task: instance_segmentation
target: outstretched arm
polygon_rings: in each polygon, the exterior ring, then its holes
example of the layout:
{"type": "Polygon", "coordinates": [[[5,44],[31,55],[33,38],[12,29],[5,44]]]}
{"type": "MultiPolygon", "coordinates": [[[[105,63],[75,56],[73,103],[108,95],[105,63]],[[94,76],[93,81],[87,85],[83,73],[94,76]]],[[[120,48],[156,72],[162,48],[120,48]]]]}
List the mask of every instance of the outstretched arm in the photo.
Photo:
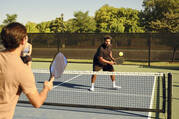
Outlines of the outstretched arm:
{"type": "Polygon", "coordinates": [[[114,61],[110,61],[106,60],[102,57],[99,57],[99,61],[102,62],[112,65],[116,63],[114,61]]]}
{"type": "Polygon", "coordinates": [[[115,59],[112,55],[112,52],[110,52],[110,59],[111,57],[112,61],[115,61],[115,59]]]}
{"type": "MultiPolygon", "coordinates": [[[[50,91],[51,90],[53,86],[53,79],[51,79],[52,81],[46,81],[44,82],[44,86],[41,92],[39,93],[37,90],[32,93],[28,93],[27,96],[30,102],[35,108],[39,108],[45,101],[47,97],[48,93],[48,91],[50,91]]],[[[53,78],[55,77],[50,77],[53,78]]]]}

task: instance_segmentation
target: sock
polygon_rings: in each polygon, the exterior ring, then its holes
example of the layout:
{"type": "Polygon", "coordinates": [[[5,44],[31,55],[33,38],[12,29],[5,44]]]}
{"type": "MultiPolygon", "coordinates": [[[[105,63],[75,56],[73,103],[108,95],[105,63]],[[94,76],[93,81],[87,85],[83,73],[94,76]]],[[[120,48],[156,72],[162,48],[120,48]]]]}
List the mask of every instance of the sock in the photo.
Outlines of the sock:
{"type": "Polygon", "coordinates": [[[117,86],[116,85],[114,80],[112,83],[113,87],[117,86]]]}
{"type": "Polygon", "coordinates": [[[94,89],[94,83],[91,83],[91,89],[94,89]]]}

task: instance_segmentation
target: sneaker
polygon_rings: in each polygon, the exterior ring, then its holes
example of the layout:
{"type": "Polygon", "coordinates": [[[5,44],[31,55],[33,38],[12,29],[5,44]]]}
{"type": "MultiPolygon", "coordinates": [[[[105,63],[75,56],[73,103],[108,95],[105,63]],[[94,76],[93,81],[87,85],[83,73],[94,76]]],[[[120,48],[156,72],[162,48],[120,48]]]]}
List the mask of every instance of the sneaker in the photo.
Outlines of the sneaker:
{"type": "Polygon", "coordinates": [[[113,86],[114,89],[120,89],[122,87],[120,86],[113,86]]]}
{"type": "Polygon", "coordinates": [[[94,91],[94,88],[89,88],[89,91],[94,91]]]}

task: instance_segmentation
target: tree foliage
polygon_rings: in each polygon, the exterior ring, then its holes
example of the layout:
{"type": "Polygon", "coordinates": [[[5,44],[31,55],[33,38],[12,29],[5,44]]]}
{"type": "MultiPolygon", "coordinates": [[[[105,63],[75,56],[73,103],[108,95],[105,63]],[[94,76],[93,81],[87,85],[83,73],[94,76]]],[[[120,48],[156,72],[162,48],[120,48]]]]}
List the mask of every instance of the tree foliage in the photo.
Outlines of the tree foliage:
{"type": "Polygon", "coordinates": [[[4,28],[4,25],[0,25],[0,31],[1,33],[3,26],[4,28]]]}
{"type": "MultiPolygon", "coordinates": [[[[107,5],[104,5],[95,12],[95,16],[89,16],[88,11],[87,12],[77,11],[79,12],[74,12],[74,18],[72,18],[66,21],[63,20],[63,14],[59,17],[53,20],[49,21],[45,21],[38,24],[31,22],[27,22],[26,25],[28,32],[33,33],[39,32],[42,33],[47,33],[51,32],[53,33],[66,32],[87,33],[92,32],[115,33],[125,33],[158,32],[168,32],[172,33],[179,32],[179,0],[143,0],[143,5],[144,9],[143,11],[139,11],[131,8],[116,8],[112,6],[107,5]]],[[[6,14],[7,18],[5,19],[4,20],[2,25],[0,25],[0,30],[1,30],[3,26],[9,23],[14,22],[16,21],[17,15],[15,14],[11,14],[13,15],[6,14]]]]}
{"type": "Polygon", "coordinates": [[[75,18],[71,19],[66,22],[68,24],[67,27],[69,32],[75,32],[79,33],[90,32],[95,32],[96,28],[96,23],[93,17],[91,17],[88,15],[88,11],[83,13],[82,11],[77,11],[79,12],[75,12],[74,15],[75,18]]]}
{"type": "Polygon", "coordinates": [[[8,18],[4,19],[3,23],[4,25],[14,22],[16,22],[17,16],[17,14],[11,14],[13,15],[7,14],[6,13],[6,17],[8,18]]]}
{"type": "Polygon", "coordinates": [[[51,32],[57,33],[60,32],[66,32],[66,28],[65,23],[63,19],[63,15],[62,13],[60,17],[55,19],[56,20],[52,20],[49,26],[51,32]]]}
{"type": "Polygon", "coordinates": [[[127,32],[143,32],[143,30],[141,26],[140,28],[139,17],[139,12],[138,10],[134,10],[130,8],[115,8],[111,6],[107,5],[105,5],[100,8],[100,9],[96,11],[95,15],[95,19],[97,24],[97,31],[100,32],[108,32],[106,33],[115,32],[122,32],[120,33],[127,32]]]}
{"type": "Polygon", "coordinates": [[[158,32],[179,32],[179,1],[177,0],[144,0],[143,3],[144,8],[145,8],[143,12],[144,18],[144,24],[146,28],[147,31],[158,32]]]}
{"type": "Polygon", "coordinates": [[[50,33],[50,23],[52,22],[48,21],[46,22],[42,22],[38,24],[37,24],[36,28],[38,29],[40,33],[50,33]]]}
{"type": "Polygon", "coordinates": [[[39,33],[39,31],[36,26],[37,26],[37,24],[32,22],[27,22],[26,25],[25,25],[28,33],[39,33]]]}

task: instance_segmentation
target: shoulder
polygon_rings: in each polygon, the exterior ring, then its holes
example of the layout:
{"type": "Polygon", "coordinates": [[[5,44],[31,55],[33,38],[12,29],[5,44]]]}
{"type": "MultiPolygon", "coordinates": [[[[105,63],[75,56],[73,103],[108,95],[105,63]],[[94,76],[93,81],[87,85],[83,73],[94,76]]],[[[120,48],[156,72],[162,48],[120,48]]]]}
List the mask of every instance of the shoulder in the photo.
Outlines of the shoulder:
{"type": "Polygon", "coordinates": [[[32,46],[29,42],[27,45],[28,47],[32,47],[32,46]]]}
{"type": "Polygon", "coordinates": [[[104,47],[101,45],[100,47],[99,45],[98,52],[103,52],[104,51],[104,47]]]}
{"type": "Polygon", "coordinates": [[[99,47],[99,49],[105,49],[105,45],[103,44],[102,43],[99,47]]]}
{"type": "Polygon", "coordinates": [[[1,51],[0,54],[0,59],[1,63],[3,60],[7,60],[7,61],[11,60],[11,57],[8,56],[11,56],[7,54],[9,53],[5,51],[1,51]]]}
{"type": "Polygon", "coordinates": [[[20,67],[19,65],[19,71],[24,72],[20,74],[20,77],[22,78],[20,78],[22,82],[24,79],[25,78],[27,82],[33,80],[34,76],[32,71],[27,65],[22,62],[23,63],[19,63],[20,67]],[[22,74],[22,75],[21,76],[21,74],[22,74]]]}
{"type": "Polygon", "coordinates": [[[32,44],[28,43],[29,46],[32,46],[32,44]]]}

